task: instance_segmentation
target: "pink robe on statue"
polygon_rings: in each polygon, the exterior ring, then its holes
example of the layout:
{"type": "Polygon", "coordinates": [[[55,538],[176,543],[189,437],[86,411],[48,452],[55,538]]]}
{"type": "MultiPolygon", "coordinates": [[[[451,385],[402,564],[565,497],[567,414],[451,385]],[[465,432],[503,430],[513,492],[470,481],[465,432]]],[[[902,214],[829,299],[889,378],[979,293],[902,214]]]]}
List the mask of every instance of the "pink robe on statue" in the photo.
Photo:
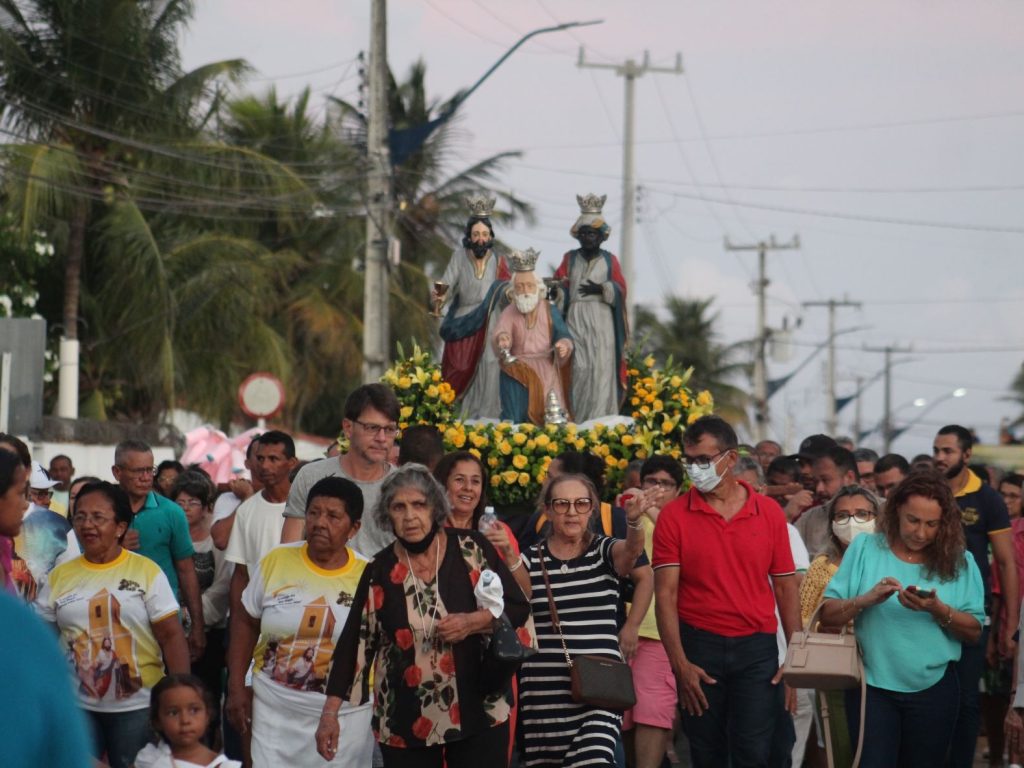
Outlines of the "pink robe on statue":
{"type": "MultiPolygon", "coordinates": [[[[506,332],[511,338],[511,353],[522,362],[529,366],[537,375],[543,387],[543,398],[551,389],[555,391],[563,408],[567,408],[568,403],[555,362],[556,358],[553,347],[550,311],[546,311],[546,304],[543,300],[536,313],[536,323],[531,329],[527,325],[527,318],[513,304],[505,308],[498,319],[492,338],[495,350],[498,350],[498,336],[506,332]]],[[[571,359],[572,341],[567,339],[570,346],[570,356],[560,363],[565,366],[571,359]]]]}

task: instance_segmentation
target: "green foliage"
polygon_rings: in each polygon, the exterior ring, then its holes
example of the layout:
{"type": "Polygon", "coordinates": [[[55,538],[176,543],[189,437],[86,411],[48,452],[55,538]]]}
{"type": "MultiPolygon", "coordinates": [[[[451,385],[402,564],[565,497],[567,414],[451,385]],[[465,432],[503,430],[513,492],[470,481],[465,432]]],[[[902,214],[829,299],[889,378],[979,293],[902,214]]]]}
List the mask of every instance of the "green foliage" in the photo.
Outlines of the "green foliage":
{"type": "Polygon", "coordinates": [[[751,374],[746,343],[723,345],[718,342],[715,327],[718,315],[709,313],[714,299],[688,299],[669,297],[666,302],[667,318],[663,319],[648,307],[638,307],[634,320],[633,333],[639,347],[638,356],[652,355],[662,368],[670,359],[683,369],[693,368],[690,384],[695,390],[708,390],[714,399],[716,412],[733,423],[746,423],[746,409],[749,398],[746,392],[734,383],[737,377],[744,378],[751,374]]]}

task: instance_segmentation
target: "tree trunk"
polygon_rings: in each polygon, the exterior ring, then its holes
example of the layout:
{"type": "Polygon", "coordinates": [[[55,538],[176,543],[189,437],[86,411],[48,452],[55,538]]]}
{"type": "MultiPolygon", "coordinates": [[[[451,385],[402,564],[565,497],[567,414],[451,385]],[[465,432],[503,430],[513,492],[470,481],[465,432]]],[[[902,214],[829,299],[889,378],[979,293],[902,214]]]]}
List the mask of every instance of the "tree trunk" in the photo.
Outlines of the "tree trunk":
{"type": "Polygon", "coordinates": [[[65,264],[63,326],[63,338],[77,340],[81,272],[84,259],[84,247],[85,231],[88,212],[88,202],[82,199],[73,209],[69,226],[68,246],[65,264]]]}

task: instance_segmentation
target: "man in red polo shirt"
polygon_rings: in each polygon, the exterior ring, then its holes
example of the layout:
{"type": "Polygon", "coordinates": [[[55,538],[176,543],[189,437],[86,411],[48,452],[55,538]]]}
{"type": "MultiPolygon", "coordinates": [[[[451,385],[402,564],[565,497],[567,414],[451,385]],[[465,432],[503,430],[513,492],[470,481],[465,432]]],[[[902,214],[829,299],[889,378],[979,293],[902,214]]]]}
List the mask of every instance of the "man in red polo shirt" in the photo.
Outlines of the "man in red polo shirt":
{"type": "Polygon", "coordinates": [[[720,417],[706,415],[688,427],[684,436],[685,465],[693,488],[663,508],[654,531],[653,544],[658,629],[676,679],[694,768],[717,768],[728,764],[735,768],[767,767],[778,717],[786,717],[776,641],[776,604],[787,641],[800,622],[797,584],[784,513],[775,501],[755,493],[749,485],[733,476],[738,443],[734,430],[720,417]]]}

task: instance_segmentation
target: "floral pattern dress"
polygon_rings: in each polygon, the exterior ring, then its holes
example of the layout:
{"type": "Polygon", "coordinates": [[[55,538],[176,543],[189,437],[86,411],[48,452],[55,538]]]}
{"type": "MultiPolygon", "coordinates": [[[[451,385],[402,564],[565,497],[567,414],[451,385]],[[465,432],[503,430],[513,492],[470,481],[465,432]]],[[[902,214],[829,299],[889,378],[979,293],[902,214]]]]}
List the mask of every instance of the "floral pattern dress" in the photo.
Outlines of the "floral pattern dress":
{"type": "Polygon", "coordinates": [[[419,582],[404,560],[400,561],[392,547],[380,552],[365,570],[354,600],[363,610],[351,613],[336,647],[326,692],[357,705],[369,700],[371,680],[373,687],[373,729],[380,743],[395,747],[430,747],[467,738],[508,719],[512,702],[511,685],[491,692],[480,674],[485,637],[476,634],[454,644],[437,638],[436,625],[447,614],[477,611],[473,589],[484,568],[496,572],[504,585],[505,612],[526,646],[537,647],[528,601],[492,545],[477,531],[440,528],[436,536],[447,536],[447,545],[433,581],[419,582]]]}

